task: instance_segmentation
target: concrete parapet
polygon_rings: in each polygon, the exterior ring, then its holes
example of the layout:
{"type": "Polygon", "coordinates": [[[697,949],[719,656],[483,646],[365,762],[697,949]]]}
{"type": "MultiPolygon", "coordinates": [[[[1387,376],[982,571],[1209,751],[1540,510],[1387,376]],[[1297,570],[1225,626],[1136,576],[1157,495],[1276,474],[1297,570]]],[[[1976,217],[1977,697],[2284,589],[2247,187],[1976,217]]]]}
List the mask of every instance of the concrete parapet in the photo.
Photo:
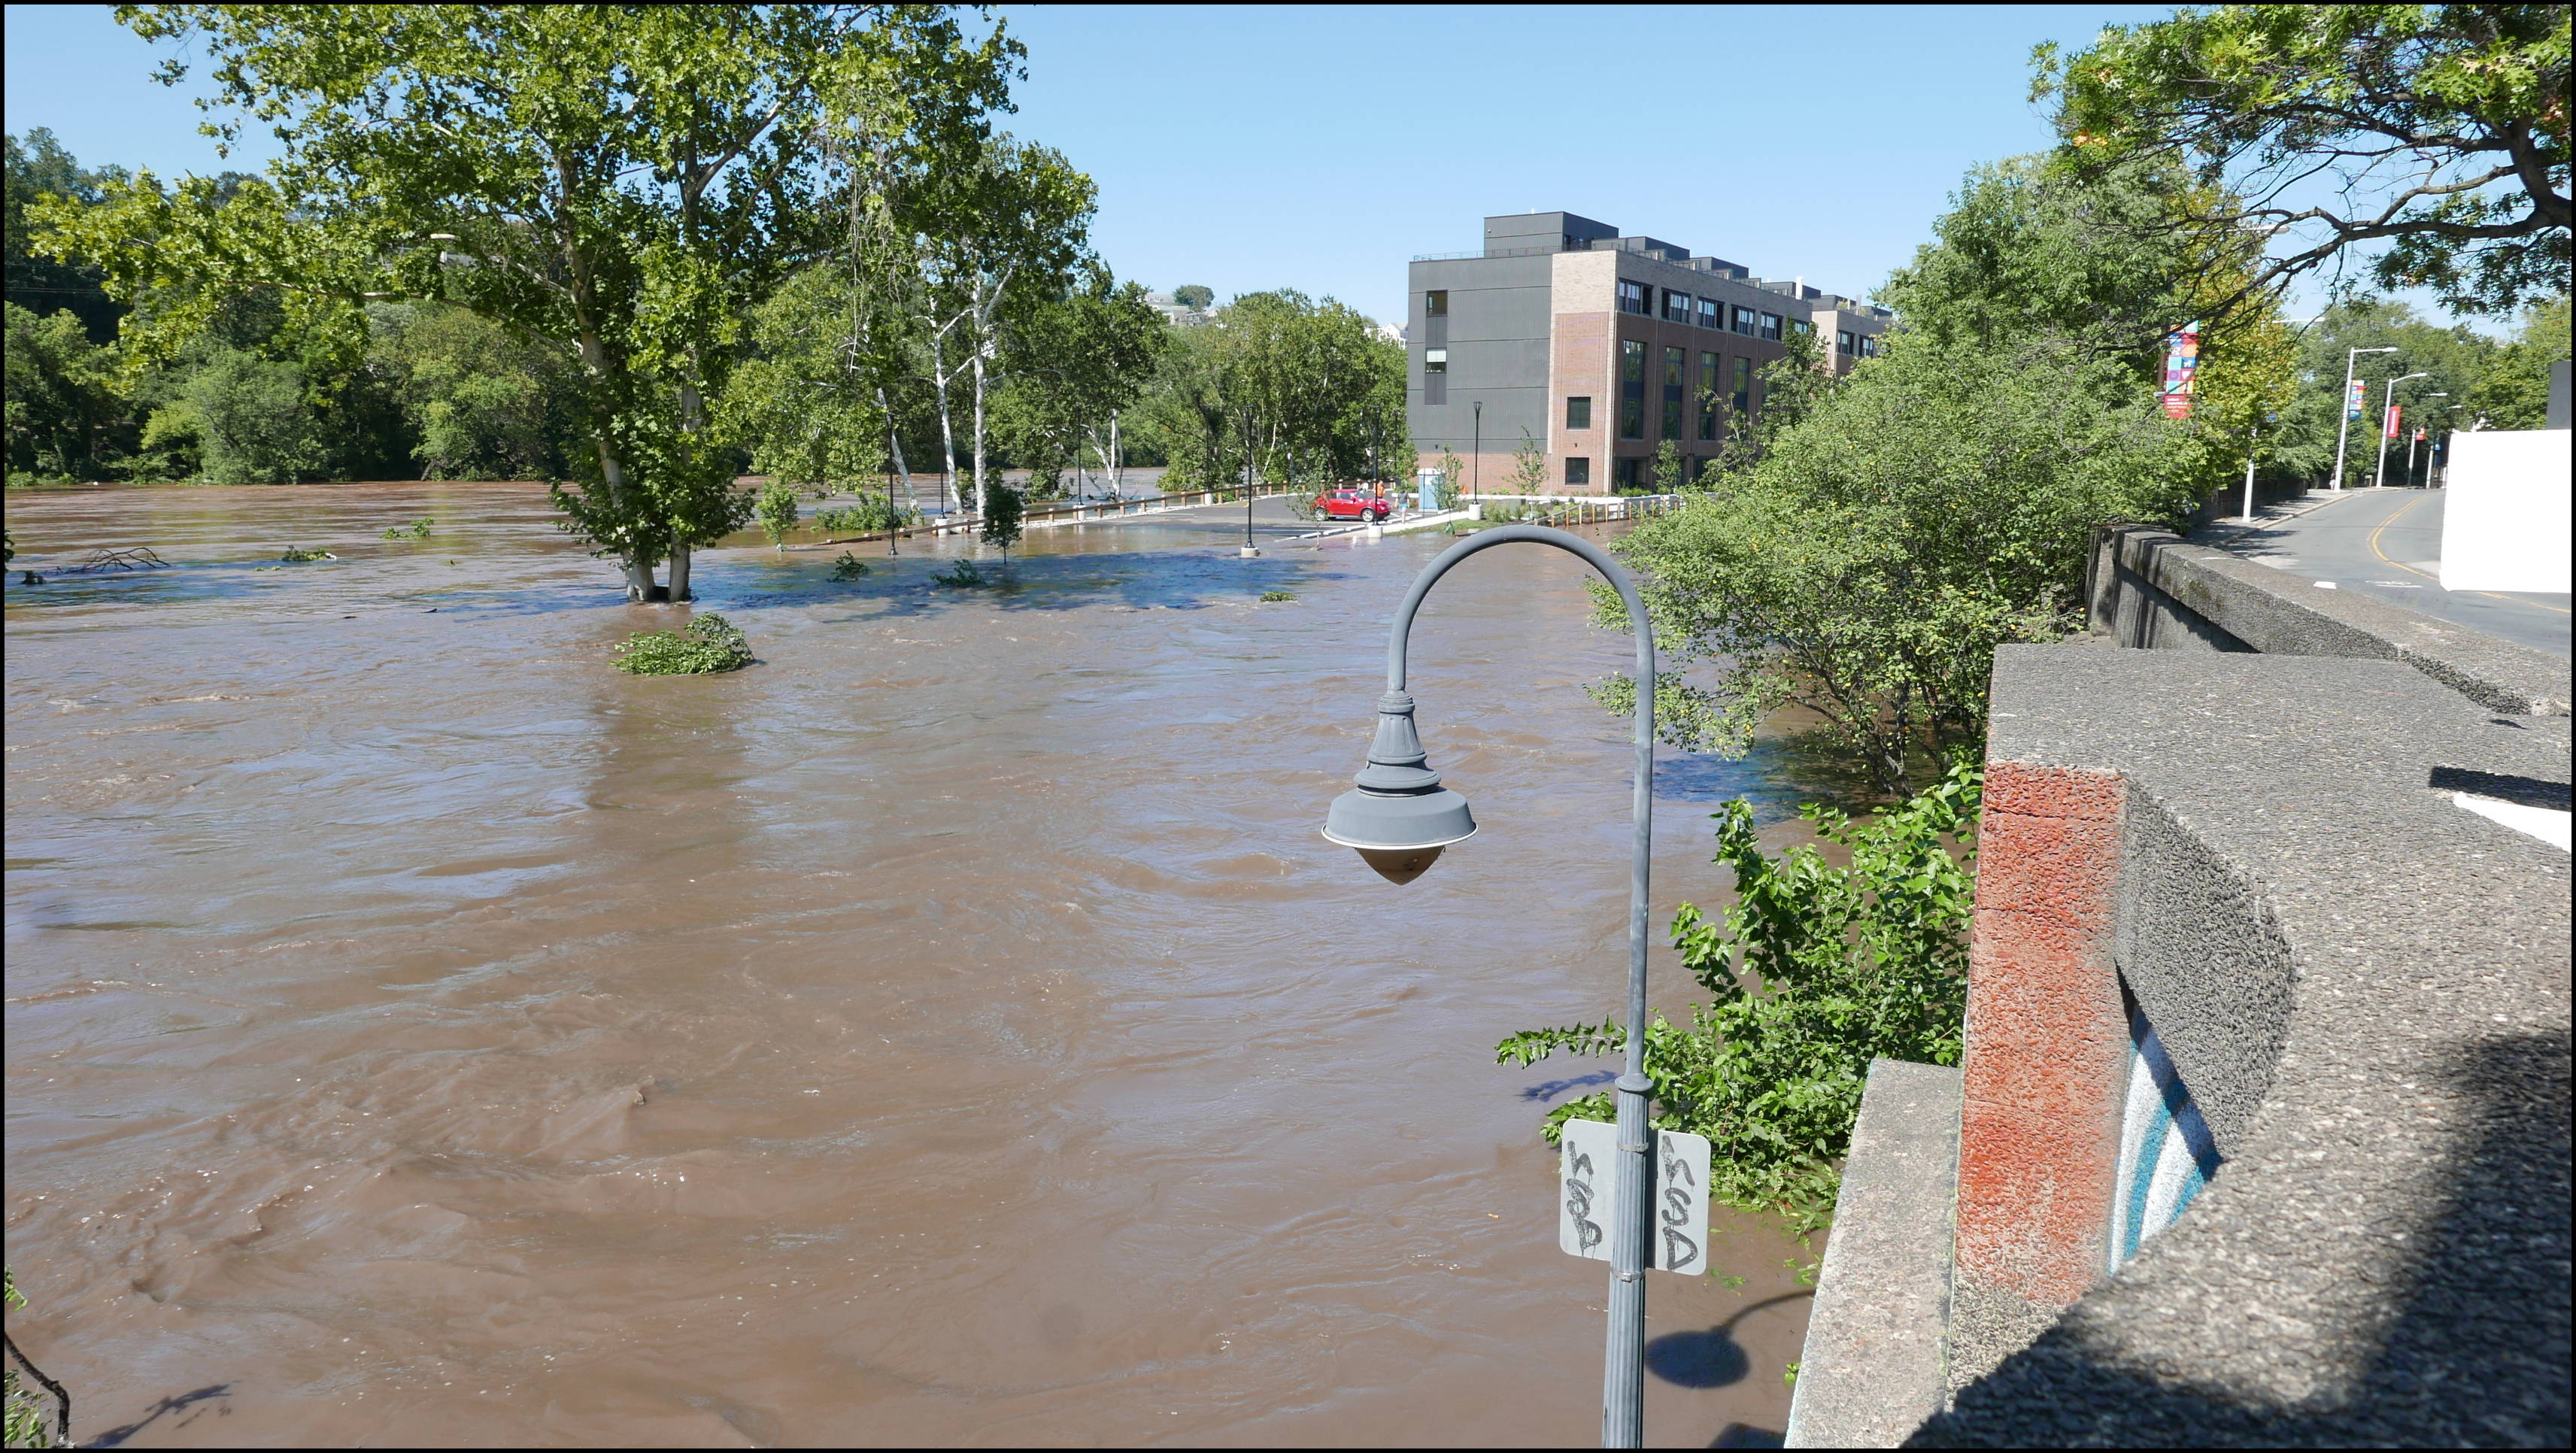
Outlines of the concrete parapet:
{"type": "MultiPolygon", "coordinates": [[[[2569,861],[2565,851],[2453,803],[2458,782],[2515,784],[2533,801],[2565,800],[2568,718],[2501,715],[2406,659],[2015,646],[1997,652],[1990,733],[1988,830],[1981,840],[1949,1357],[1954,1401],[1912,1436],[1913,1446],[2458,1444],[2563,1446],[2569,1436],[2569,861]],[[2154,1030],[2224,1157],[2203,1191],[2113,1272],[2078,1229],[2100,1199],[2070,1145],[2092,1143],[2099,1032],[2094,963],[2154,1030]],[[2027,1141],[1978,1131],[1982,1064],[1997,1082],[2055,1095],[2079,1123],[2027,1141]],[[1970,1270],[1995,1245],[2017,1283],[1970,1270]],[[2018,919],[2054,916],[2052,933],[2005,933],[2018,919]],[[2115,838],[2116,870],[2103,875],[2098,830],[2115,838]]],[[[2304,621],[2280,605],[2229,606],[2223,571],[2199,578],[2147,558],[2169,594],[2198,578],[2248,632],[2330,641],[2351,617],[2304,621]]]]}
{"type": "Polygon", "coordinates": [[[2315,583],[2213,548],[2191,544],[2169,531],[2145,526],[2114,526],[2098,531],[2086,581],[2090,630],[2128,646],[2402,661],[2491,709],[2518,715],[2566,715],[2571,707],[2570,665],[2565,660],[2352,592],[2320,589],[2315,583]]]}
{"type": "Polygon", "coordinates": [[[1880,1059],[1872,1062],[1848,1157],[1836,1217],[1823,1261],[1785,1439],[1789,1447],[1893,1448],[1942,1405],[1947,1395],[1941,1332],[1950,1292],[1952,1216],[1961,1102],[1960,1070],[1880,1059]]]}

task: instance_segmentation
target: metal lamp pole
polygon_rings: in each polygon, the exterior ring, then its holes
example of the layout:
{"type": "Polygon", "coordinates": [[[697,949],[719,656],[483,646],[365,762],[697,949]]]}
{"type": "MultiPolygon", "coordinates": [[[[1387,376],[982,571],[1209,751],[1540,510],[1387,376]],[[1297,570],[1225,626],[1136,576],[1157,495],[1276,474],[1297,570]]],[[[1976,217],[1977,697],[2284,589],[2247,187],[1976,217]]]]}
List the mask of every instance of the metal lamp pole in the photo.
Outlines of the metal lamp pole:
{"type": "Polygon", "coordinates": [[[2352,413],[2350,403],[2351,387],[2356,357],[2363,354],[2390,353],[2400,351],[2393,347],[2363,349],[2359,348],[2348,349],[2347,368],[2344,392],[2338,403],[2340,419],[2335,467],[2331,489],[2337,492],[2342,491],[2348,434],[2352,413]]]}
{"type": "Polygon", "coordinates": [[[1440,786],[1413,725],[1414,700],[1405,690],[1408,633],[1419,607],[1435,582],[1467,556],[1494,546],[1525,541],[1564,549],[1592,566],[1617,590],[1635,630],[1635,697],[1626,1061],[1617,1082],[1617,1133],[1603,1409],[1603,1447],[1642,1447],[1644,1304],[1651,1132],[1646,1107],[1652,1084],[1643,1071],[1653,767],[1655,660],[1650,622],[1631,576],[1599,547],[1575,535],[1541,526],[1509,525],[1468,536],[1443,552],[1417,576],[1394,618],[1388,645],[1387,682],[1366,769],[1330,809],[1324,833],[1328,840],[1355,848],[1382,875],[1401,884],[1427,869],[1443,848],[1477,830],[1464,798],[1440,786]]]}
{"type": "Polygon", "coordinates": [[[1473,403],[1473,430],[1471,438],[1471,503],[1480,502],[1481,424],[1481,399],[1473,403]]]}
{"type": "Polygon", "coordinates": [[[2388,380],[2384,390],[2376,468],[2374,476],[2374,489],[2384,487],[2384,476],[2388,437],[2386,423],[2388,409],[2393,403],[2393,391],[2396,383],[2430,375],[2420,371],[2388,380]]]}

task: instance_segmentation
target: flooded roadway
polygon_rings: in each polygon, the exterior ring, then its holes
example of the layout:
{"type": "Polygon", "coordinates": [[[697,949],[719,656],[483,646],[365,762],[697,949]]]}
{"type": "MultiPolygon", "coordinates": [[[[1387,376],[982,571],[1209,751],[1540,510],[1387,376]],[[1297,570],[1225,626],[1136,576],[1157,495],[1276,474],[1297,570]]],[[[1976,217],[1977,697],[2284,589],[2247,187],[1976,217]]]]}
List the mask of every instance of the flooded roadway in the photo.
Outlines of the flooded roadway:
{"type": "MultiPolygon", "coordinates": [[[[9,587],[7,619],[7,1246],[29,1308],[12,1332],[77,1397],[76,1437],[129,1444],[1574,1444],[1597,1441],[1603,1271],[1555,1250],[1543,1106],[1607,1081],[1599,1061],[1496,1067],[1504,1033],[1615,1013],[1625,920],[1626,732],[1579,689],[1622,664],[1626,640],[1587,628],[1579,563],[1535,548],[1488,552],[1450,575],[1416,626],[1413,685],[1434,763],[1474,802],[1485,831],[1400,890],[1316,836],[1325,806],[1362,762],[1392,606],[1445,537],[1339,538],[1233,559],[1241,516],[1177,515],[1034,533],[1001,591],[935,587],[940,541],[834,585],[827,551],[716,550],[699,557],[700,603],[747,628],[761,664],[720,678],[636,679],[610,669],[609,645],[679,613],[628,605],[528,486],[400,485],[13,494],[19,569],[149,543],[176,569],[9,587]],[[265,570],[288,545],[330,548],[339,560],[265,570]],[[428,540],[378,538],[428,516],[428,540]]],[[[1653,1278],[1648,1437],[1692,1446],[1781,1428],[1807,1305],[1768,1226],[1746,1219],[1718,1237],[1715,1260],[1747,1283],[1653,1278]]],[[[1723,896],[1704,814],[1738,790],[1777,805],[1796,791],[1761,760],[1666,764],[1656,907],[1723,896]]],[[[1688,984],[1659,950],[1655,1001],[1679,1009],[1688,984]]]]}

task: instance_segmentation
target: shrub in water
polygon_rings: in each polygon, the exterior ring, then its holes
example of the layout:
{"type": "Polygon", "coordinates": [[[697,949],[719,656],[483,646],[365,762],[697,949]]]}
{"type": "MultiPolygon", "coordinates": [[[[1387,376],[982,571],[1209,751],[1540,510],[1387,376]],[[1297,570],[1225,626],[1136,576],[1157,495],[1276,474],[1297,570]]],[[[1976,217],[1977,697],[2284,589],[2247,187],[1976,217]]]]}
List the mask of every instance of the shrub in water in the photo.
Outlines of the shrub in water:
{"type": "Polygon", "coordinates": [[[412,539],[427,539],[432,532],[433,524],[431,519],[423,518],[408,526],[393,526],[384,531],[382,537],[389,540],[412,539]]]}
{"type": "Polygon", "coordinates": [[[857,505],[821,511],[816,518],[820,527],[828,533],[879,533],[915,526],[920,518],[916,512],[899,508],[884,500],[866,500],[857,505]]]}
{"type": "Polygon", "coordinates": [[[940,585],[956,588],[971,588],[983,586],[988,583],[973,560],[960,560],[947,572],[934,572],[931,578],[940,585]]]}
{"type": "Polygon", "coordinates": [[[774,481],[759,493],[755,510],[760,525],[775,547],[783,549],[783,537],[796,528],[799,518],[799,505],[795,489],[787,483],[774,481]]]}
{"type": "Polygon", "coordinates": [[[280,558],[283,562],[291,563],[336,560],[336,556],[324,550],[305,550],[300,547],[290,547],[280,558]]]}
{"type": "Polygon", "coordinates": [[[868,573],[870,566],[845,550],[834,563],[831,578],[835,581],[847,581],[854,580],[868,573]]]}
{"type": "Polygon", "coordinates": [[[639,633],[618,647],[618,668],[631,674],[699,674],[729,671],[748,665],[753,658],[744,633],[719,614],[710,612],[692,619],[681,630],[639,633]]]}
{"type": "Polygon", "coordinates": [[[1293,592],[1282,590],[1271,590],[1263,593],[1258,599],[1263,603],[1286,602],[1296,601],[1297,597],[1293,592]]]}

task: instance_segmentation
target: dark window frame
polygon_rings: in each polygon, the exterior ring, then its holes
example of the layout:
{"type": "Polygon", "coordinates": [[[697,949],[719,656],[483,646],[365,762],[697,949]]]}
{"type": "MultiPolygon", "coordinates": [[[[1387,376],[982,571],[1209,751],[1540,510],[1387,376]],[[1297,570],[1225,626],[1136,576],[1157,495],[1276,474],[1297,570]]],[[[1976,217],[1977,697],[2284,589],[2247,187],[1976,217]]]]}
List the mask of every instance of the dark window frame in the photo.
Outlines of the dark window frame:
{"type": "Polygon", "coordinates": [[[1617,311],[1643,316],[1651,316],[1651,290],[1647,285],[1622,278],[1617,283],[1617,311]]]}
{"type": "Polygon", "coordinates": [[[1641,340],[1623,339],[1621,343],[1620,415],[1619,424],[1620,438],[1639,440],[1644,438],[1645,343],[1641,340]]]}
{"type": "Polygon", "coordinates": [[[1722,385],[1723,358],[1719,353],[1704,351],[1701,356],[1702,360],[1697,433],[1700,441],[1713,443],[1719,439],[1719,391],[1722,385]]]}
{"type": "Polygon", "coordinates": [[[1763,311],[1760,315],[1760,327],[1757,336],[1767,341],[1782,341],[1782,327],[1784,320],[1782,315],[1763,311]]]}
{"type": "Polygon", "coordinates": [[[1428,318],[1448,316],[1448,289],[1428,290],[1424,293],[1424,317],[1428,318]]]}
{"type": "Polygon", "coordinates": [[[1686,390],[1689,361],[1687,347],[1667,345],[1664,350],[1664,364],[1662,386],[1662,439],[1678,441],[1685,437],[1687,415],[1686,390]]]}
{"type": "Polygon", "coordinates": [[[1569,487],[1590,487],[1590,456],[1568,456],[1565,461],[1564,483],[1569,487]]]}
{"type": "Polygon", "coordinates": [[[1566,406],[1564,427],[1569,431],[1589,431],[1592,426],[1592,397],[1587,396],[1568,396],[1565,401],[1566,406]]]}
{"type": "Polygon", "coordinates": [[[1757,310],[1740,305],[1733,305],[1732,332],[1751,337],[1756,334],[1758,325],[1758,315],[1757,310]]]}
{"type": "Polygon", "coordinates": [[[1718,300],[1703,296],[1698,301],[1697,326],[1722,331],[1723,325],[1723,306],[1718,300]]]}

